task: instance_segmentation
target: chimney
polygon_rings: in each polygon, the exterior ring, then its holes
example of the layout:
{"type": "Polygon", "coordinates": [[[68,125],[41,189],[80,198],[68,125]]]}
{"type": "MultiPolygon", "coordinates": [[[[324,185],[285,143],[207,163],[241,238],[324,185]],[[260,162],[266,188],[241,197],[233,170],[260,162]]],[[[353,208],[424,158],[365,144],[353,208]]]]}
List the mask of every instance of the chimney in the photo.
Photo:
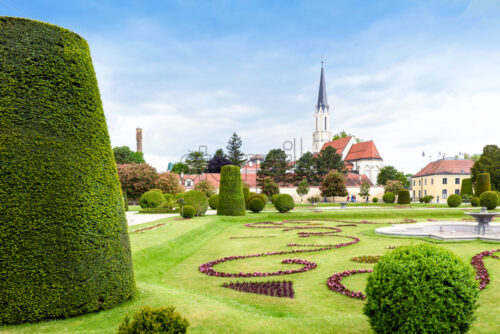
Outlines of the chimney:
{"type": "Polygon", "coordinates": [[[136,133],[137,147],[136,152],[142,152],[142,128],[138,128],[136,129],[136,133]]]}

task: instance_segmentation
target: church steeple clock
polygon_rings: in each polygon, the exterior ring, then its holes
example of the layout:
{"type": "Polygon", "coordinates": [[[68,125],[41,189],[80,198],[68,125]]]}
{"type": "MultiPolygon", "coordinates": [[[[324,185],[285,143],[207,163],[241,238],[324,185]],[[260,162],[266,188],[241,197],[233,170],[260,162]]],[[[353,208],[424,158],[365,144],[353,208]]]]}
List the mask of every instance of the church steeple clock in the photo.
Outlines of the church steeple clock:
{"type": "Polygon", "coordinates": [[[323,60],[322,63],[320,81],[318,97],[318,101],[316,106],[315,117],[315,131],[313,132],[313,136],[312,153],[319,153],[325,143],[331,141],[332,138],[330,126],[330,119],[329,106],[327,100],[326,87],[324,75],[323,60]]]}

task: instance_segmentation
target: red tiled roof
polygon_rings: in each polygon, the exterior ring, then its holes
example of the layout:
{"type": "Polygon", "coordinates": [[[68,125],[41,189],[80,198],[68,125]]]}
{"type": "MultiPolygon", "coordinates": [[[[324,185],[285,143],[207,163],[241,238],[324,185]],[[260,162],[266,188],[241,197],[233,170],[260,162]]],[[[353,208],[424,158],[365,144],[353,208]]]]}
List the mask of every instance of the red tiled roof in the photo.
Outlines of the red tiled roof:
{"type": "Polygon", "coordinates": [[[347,161],[351,161],[363,159],[382,159],[373,141],[371,139],[370,141],[360,142],[362,143],[353,144],[350,150],[345,159],[347,161]]]}
{"type": "Polygon", "coordinates": [[[421,170],[413,176],[416,177],[429,175],[444,174],[470,174],[470,168],[474,165],[474,161],[470,160],[450,160],[442,159],[430,163],[421,170]]]}
{"type": "Polygon", "coordinates": [[[363,174],[353,173],[348,173],[346,177],[346,187],[359,187],[363,184],[362,183],[366,182],[371,186],[373,186],[373,184],[367,176],[363,174]]]}
{"type": "Polygon", "coordinates": [[[350,136],[348,137],[342,138],[332,141],[328,142],[324,144],[321,150],[322,150],[329,146],[335,148],[338,154],[342,154],[342,153],[352,137],[350,136]]]}
{"type": "MultiPolygon", "coordinates": [[[[210,181],[216,188],[220,188],[220,173],[205,173],[200,175],[191,175],[185,174],[183,178],[183,186],[185,186],[185,182],[188,178],[193,181],[194,185],[203,180],[210,181]]],[[[257,185],[257,176],[255,172],[247,172],[243,169],[241,172],[241,176],[242,182],[249,184],[251,188],[255,188],[257,185]]],[[[191,186],[187,188],[192,188],[191,186]]]]}

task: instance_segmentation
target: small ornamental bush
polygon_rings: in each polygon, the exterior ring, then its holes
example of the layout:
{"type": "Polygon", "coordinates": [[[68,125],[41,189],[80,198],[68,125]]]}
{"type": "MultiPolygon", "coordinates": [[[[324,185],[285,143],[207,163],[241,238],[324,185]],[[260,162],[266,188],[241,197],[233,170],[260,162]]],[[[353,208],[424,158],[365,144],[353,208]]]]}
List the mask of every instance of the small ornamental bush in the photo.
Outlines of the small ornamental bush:
{"type": "Polygon", "coordinates": [[[169,200],[170,199],[174,201],[175,201],[175,196],[171,194],[167,193],[163,193],[165,194],[162,194],[165,199],[165,200],[169,200]]]}
{"type": "Polygon", "coordinates": [[[164,201],[165,203],[165,199],[161,193],[161,190],[160,192],[155,190],[150,190],[141,195],[139,203],[141,208],[158,208],[164,201]]]}
{"type": "Polygon", "coordinates": [[[474,313],[478,305],[478,298],[479,290],[473,269],[450,251],[433,245],[425,244],[421,244],[398,248],[380,259],[369,278],[366,286],[367,302],[364,308],[364,313],[369,317],[370,325],[375,333],[466,333],[474,319],[474,313]]]}
{"type": "Polygon", "coordinates": [[[263,200],[259,197],[255,197],[249,200],[249,208],[252,212],[257,213],[263,210],[265,206],[265,204],[263,200]]]}
{"type": "Polygon", "coordinates": [[[193,206],[189,205],[184,205],[181,209],[180,213],[183,218],[192,218],[195,216],[196,212],[195,208],[193,206]]]}
{"type": "Polygon", "coordinates": [[[120,325],[117,334],[185,334],[190,323],[178,313],[177,313],[172,305],[167,307],[153,308],[149,307],[145,307],[133,315],[132,322],[127,315],[120,325]]]}
{"type": "Polygon", "coordinates": [[[490,173],[482,173],[477,176],[477,179],[475,185],[475,193],[474,195],[479,198],[481,194],[486,191],[491,191],[490,173]]]}
{"type": "Polygon", "coordinates": [[[238,216],[246,215],[246,208],[242,185],[240,169],[239,166],[227,165],[221,168],[220,182],[219,203],[217,210],[217,215],[238,216]]]}
{"type": "Polygon", "coordinates": [[[486,191],[481,194],[480,198],[480,202],[481,206],[485,207],[489,210],[491,210],[495,209],[498,205],[498,197],[496,193],[492,191],[486,191]]]}
{"type": "Polygon", "coordinates": [[[201,191],[195,190],[190,190],[190,191],[185,192],[183,197],[184,201],[184,205],[188,205],[192,206],[195,210],[195,214],[196,216],[200,216],[205,214],[208,208],[208,199],[201,191]]]}
{"type": "Polygon", "coordinates": [[[461,205],[462,203],[462,199],[460,195],[454,194],[452,195],[450,195],[447,200],[447,203],[449,207],[457,207],[461,205]]]}
{"type": "Polygon", "coordinates": [[[478,197],[472,197],[471,202],[471,206],[476,207],[480,206],[481,205],[480,202],[480,198],[478,197]]]}
{"type": "Polygon", "coordinates": [[[470,203],[472,198],[472,196],[467,194],[462,194],[464,195],[460,195],[462,199],[462,202],[465,203],[470,203]]]}
{"type": "Polygon", "coordinates": [[[372,199],[373,203],[377,203],[378,202],[378,198],[376,197],[375,197],[372,199]]]}
{"type": "Polygon", "coordinates": [[[294,201],[292,197],[288,194],[280,194],[275,200],[274,205],[277,210],[282,213],[286,213],[294,208],[294,201]]]}
{"type": "Polygon", "coordinates": [[[431,202],[433,198],[433,196],[428,195],[423,197],[422,196],[421,201],[422,203],[426,203],[427,204],[431,202]]]}
{"type": "Polygon", "coordinates": [[[383,196],[383,201],[386,203],[394,203],[395,201],[395,196],[394,194],[390,192],[386,192],[383,196]]]}
{"type": "Polygon", "coordinates": [[[410,204],[411,200],[410,199],[410,194],[408,190],[406,189],[399,190],[397,203],[400,204],[410,204]]]}
{"type": "Polygon", "coordinates": [[[264,203],[264,205],[267,201],[267,196],[264,194],[258,194],[254,193],[250,195],[248,199],[248,207],[250,210],[249,205],[250,201],[255,198],[257,198],[261,199],[264,203]]]}
{"type": "Polygon", "coordinates": [[[272,204],[273,202],[273,205],[275,201],[279,195],[280,194],[275,194],[273,195],[272,195],[270,200],[272,204]]]}
{"type": "Polygon", "coordinates": [[[210,208],[214,210],[218,208],[217,207],[219,202],[219,195],[217,194],[213,194],[209,199],[209,204],[210,208]]]}

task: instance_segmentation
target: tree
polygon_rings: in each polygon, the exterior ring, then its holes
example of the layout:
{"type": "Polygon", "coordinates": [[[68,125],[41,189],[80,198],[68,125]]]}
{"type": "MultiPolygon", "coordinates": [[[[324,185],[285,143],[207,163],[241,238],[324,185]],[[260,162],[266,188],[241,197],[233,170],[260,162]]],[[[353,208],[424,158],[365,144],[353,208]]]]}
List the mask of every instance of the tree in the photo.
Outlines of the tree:
{"type": "Polygon", "coordinates": [[[174,195],[185,191],[184,187],[180,183],[180,178],[178,174],[166,172],[158,175],[156,182],[156,188],[161,190],[165,193],[173,194],[174,195]]]}
{"type": "Polygon", "coordinates": [[[500,148],[496,145],[487,145],[483,148],[483,152],[478,160],[476,161],[471,169],[471,179],[474,184],[477,180],[479,174],[484,173],[489,173],[491,182],[491,189],[493,190],[500,191],[500,148]]]}
{"type": "Polygon", "coordinates": [[[233,165],[239,166],[243,166],[246,161],[244,157],[244,153],[240,150],[242,143],[241,137],[238,136],[236,132],[235,132],[230,138],[226,147],[228,151],[227,158],[231,161],[233,165]]]}
{"type": "Polygon", "coordinates": [[[362,197],[366,197],[370,195],[370,185],[367,181],[363,182],[360,188],[360,193],[358,194],[362,197]]]}
{"type": "Polygon", "coordinates": [[[307,180],[308,179],[303,179],[298,185],[297,190],[296,190],[298,195],[302,197],[307,195],[309,191],[309,186],[307,180]]]}
{"type": "MultiPolygon", "coordinates": [[[[476,153],[474,154],[472,154],[464,153],[464,159],[468,159],[473,161],[476,162],[478,161],[481,155],[476,153]]],[[[457,158],[459,157],[457,156],[456,156],[457,158]]]]}
{"type": "Polygon", "coordinates": [[[357,144],[358,143],[362,142],[362,139],[358,138],[351,134],[349,134],[345,131],[344,130],[338,133],[333,136],[332,140],[337,140],[342,138],[353,137],[355,137],[354,138],[357,144]]]}
{"type": "Polygon", "coordinates": [[[380,185],[386,185],[387,181],[390,180],[400,180],[403,186],[407,181],[407,177],[403,173],[398,171],[392,166],[384,166],[380,171],[377,177],[377,183],[380,185]]]}
{"type": "Polygon", "coordinates": [[[218,149],[215,153],[215,155],[208,161],[207,168],[207,172],[212,173],[220,173],[221,167],[228,165],[232,163],[225,155],[222,149],[218,149]]]}
{"type": "Polygon", "coordinates": [[[198,175],[203,173],[206,169],[207,165],[207,161],[206,161],[203,153],[199,151],[194,151],[189,153],[186,159],[186,163],[188,166],[188,170],[190,174],[196,174],[198,175]]]}
{"type": "Polygon", "coordinates": [[[172,173],[180,174],[182,173],[187,174],[189,171],[189,167],[187,164],[179,162],[179,163],[174,164],[171,170],[172,173]]]}
{"type": "Polygon", "coordinates": [[[284,150],[280,149],[272,149],[266,156],[264,160],[261,164],[259,171],[257,173],[259,180],[259,184],[260,186],[260,181],[266,178],[270,178],[278,184],[286,181],[287,177],[286,173],[288,165],[287,156],[284,150]]]}
{"type": "Polygon", "coordinates": [[[341,173],[346,173],[347,171],[341,155],[337,153],[335,149],[331,146],[327,146],[326,148],[321,151],[316,160],[317,162],[317,175],[320,177],[327,175],[330,171],[335,170],[341,173]]]}
{"type": "Polygon", "coordinates": [[[311,152],[307,152],[295,163],[295,173],[297,180],[301,180],[305,179],[311,184],[318,184],[319,182],[317,172],[317,162],[315,158],[311,152]]]}
{"type": "Polygon", "coordinates": [[[210,181],[206,180],[201,180],[203,181],[200,181],[195,185],[194,190],[196,190],[200,191],[206,195],[208,199],[209,198],[216,193],[216,188],[210,181]]]}
{"type": "Polygon", "coordinates": [[[332,197],[339,196],[344,196],[348,195],[345,185],[345,176],[341,173],[335,170],[336,171],[330,171],[325,177],[320,188],[322,196],[332,197]]]}
{"type": "Polygon", "coordinates": [[[279,187],[273,180],[269,178],[265,178],[262,182],[260,188],[261,186],[261,192],[263,193],[270,198],[274,195],[277,194],[279,194],[279,187]]]}
{"type": "Polygon", "coordinates": [[[154,188],[156,181],[158,177],[156,169],[146,163],[142,163],[140,164],[124,164],[118,165],[118,175],[123,191],[126,192],[129,198],[137,199],[145,192],[153,188],[154,188]]]}
{"type": "Polygon", "coordinates": [[[114,147],[113,149],[114,157],[117,165],[118,164],[125,164],[140,163],[144,163],[145,161],[142,152],[134,152],[127,146],[122,146],[120,147],[114,147]]]}
{"type": "Polygon", "coordinates": [[[397,180],[388,180],[384,188],[385,190],[385,192],[390,192],[394,194],[398,194],[400,190],[404,189],[403,183],[401,181],[397,180]]]}

